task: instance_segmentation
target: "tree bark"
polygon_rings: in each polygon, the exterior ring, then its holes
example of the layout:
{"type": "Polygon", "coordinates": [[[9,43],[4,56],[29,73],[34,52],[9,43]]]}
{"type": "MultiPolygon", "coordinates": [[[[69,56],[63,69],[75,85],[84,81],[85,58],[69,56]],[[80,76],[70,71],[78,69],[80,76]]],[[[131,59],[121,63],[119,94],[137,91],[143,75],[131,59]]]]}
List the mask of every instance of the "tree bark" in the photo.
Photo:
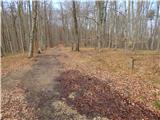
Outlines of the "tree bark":
{"type": "Polygon", "coordinates": [[[21,33],[21,43],[23,52],[25,52],[27,50],[25,36],[25,29],[23,19],[22,17],[23,13],[23,8],[22,1],[19,1],[18,7],[18,11],[20,20],[20,24],[21,30],[20,29],[21,33]]]}
{"type": "Polygon", "coordinates": [[[32,28],[30,38],[29,48],[29,52],[28,56],[29,58],[33,57],[34,47],[34,43],[36,31],[36,27],[37,17],[37,9],[38,3],[37,2],[39,1],[32,1],[32,8],[33,12],[32,21],[32,28]]]}
{"type": "Polygon", "coordinates": [[[79,51],[79,40],[78,27],[77,19],[76,12],[76,2],[73,0],[72,2],[73,12],[74,26],[75,39],[76,47],[76,51],[79,51]]]}
{"type": "Polygon", "coordinates": [[[97,21],[98,19],[97,27],[98,31],[97,29],[98,35],[98,48],[101,48],[102,47],[103,33],[104,27],[103,29],[104,17],[104,11],[105,13],[104,5],[104,1],[96,1],[97,9],[97,18],[98,16],[97,21]]]}

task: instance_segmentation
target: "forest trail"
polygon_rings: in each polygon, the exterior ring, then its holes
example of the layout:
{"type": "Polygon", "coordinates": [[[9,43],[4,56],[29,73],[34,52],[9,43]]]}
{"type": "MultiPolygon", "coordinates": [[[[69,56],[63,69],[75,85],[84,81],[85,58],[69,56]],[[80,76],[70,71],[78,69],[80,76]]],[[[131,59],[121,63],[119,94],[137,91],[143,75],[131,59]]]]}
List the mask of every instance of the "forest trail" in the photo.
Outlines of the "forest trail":
{"type": "MultiPolygon", "coordinates": [[[[72,117],[76,119],[85,119],[83,116],[79,115],[76,111],[71,109],[65,102],[61,100],[60,102],[59,98],[59,94],[56,87],[57,87],[58,83],[57,83],[56,79],[60,74],[62,70],[62,66],[61,65],[56,58],[59,49],[55,48],[51,49],[48,50],[47,53],[39,55],[40,56],[36,57],[37,62],[31,66],[31,68],[24,67],[21,71],[13,72],[7,75],[6,77],[2,78],[2,119],[8,118],[6,117],[10,115],[9,119],[17,118],[21,119],[22,115],[18,115],[16,116],[11,114],[13,113],[11,108],[5,104],[5,97],[7,96],[3,95],[6,91],[10,91],[8,96],[12,96],[12,95],[10,95],[15,88],[15,86],[19,86],[25,90],[24,94],[25,98],[23,98],[27,101],[28,107],[31,107],[35,110],[27,110],[33,113],[24,113],[23,112],[23,110],[19,113],[17,114],[23,114],[23,116],[26,114],[26,119],[50,120],[54,119],[58,120],[59,119],[71,119],[72,117]],[[11,112],[12,113],[7,113],[7,112],[11,112]],[[28,115],[28,114],[32,114],[33,115],[28,115]]],[[[23,107],[24,106],[19,103],[19,109],[24,109],[23,108],[23,107]]],[[[13,95],[14,99],[18,96],[14,95],[13,95]]],[[[17,112],[16,108],[15,110],[15,114],[17,112]]],[[[17,102],[22,102],[18,100],[17,102]]],[[[13,100],[13,103],[14,103],[15,100],[13,100]]],[[[17,92],[15,89],[16,93],[17,95],[17,92]]],[[[14,105],[11,106],[14,107],[14,105]]]]}
{"type": "Polygon", "coordinates": [[[16,85],[13,83],[17,83],[14,81],[19,81],[25,85],[25,87],[30,88],[37,91],[44,89],[49,90],[53,89],[52,87],[55,81],[54,80],[58,74],[61,67],[57,60],[56,59],[56,54],[54,50],[55,49],[51,49],[45,54],[44,54],[37,56],[35,61],[38,61],[29,68],[25,66],[19,71],[12,72],[10,73],[6,76],[2,78],[2,89],[10,88],[11,87],[16,85]]]}

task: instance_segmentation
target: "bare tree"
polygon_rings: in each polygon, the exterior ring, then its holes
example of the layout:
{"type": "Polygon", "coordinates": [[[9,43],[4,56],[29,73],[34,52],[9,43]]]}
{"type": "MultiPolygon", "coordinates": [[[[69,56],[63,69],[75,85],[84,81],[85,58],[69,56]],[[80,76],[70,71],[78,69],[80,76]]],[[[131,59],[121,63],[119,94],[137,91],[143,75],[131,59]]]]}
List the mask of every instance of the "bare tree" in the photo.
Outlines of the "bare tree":
{"type": "Polygon", "coordinates": [[[78,29],[78,25],[76,13],[76,2],[73,0],[72,2],[73,12],[74,26],[75,40],[76,46],[75,50],[78,51],[79,51],[79,38],[78,29]]]}
{"type": "Polygon", "coordinates": [[[126,52],[130,49],[149,49],[151,50],[160,49],[160,34],[159,10],[160,2],[157,0],[156,2],[148,1],[113,1],[109,0],[105,1],[89,1],[85,2],[77,1],[64,2],[60,2],[60,7],[56,7],[51,0],[45,1],[39,1],[37,7],[37,14],[35,26],[33,26],[33,17],[36,12],[30,8],[35,6],[32,6],[31,1],[3,1],[1,5],[2,5],[2,43],[1,49],[3,53],[3,55],[7,55],[9,53],[14,53],[23,52],[32,50],[32,41],[36,52],[39,50],[44,50],[44,48],[52,47],[58,44],[63,42],[65,46],[69,46],[74,43],[75,50],[79,51],[79,46],[88,47],[96,47],[100,48],[104,47],[115,48],[124,48],[126,52]]]}
{"type": "Polygon", "coordinates": [[[97,18],[98,16],[97,21],[97,27],[98,31],[97,29],[98,35],[98,48],[101,48],[102,47],[103,33],[104,28],[103,30],[104,18],[104,11],[105,13],[104,9],[105,11],[104,7],[104,3],[106,2],[102,1],[96,1],[97,9],[97,18]]]}
{"type": "Polygon", "coordinates": [[[32,8],[33,12],[32,21],[32,27],[30,39],[29,50],[28,58],[29,56],[29,58],[33,57],[34,47],[34,43],[36,31],[36,27],[37,17],[37,11],[38,1],[32,1],[32,8]]]}
{"type": "Polygon", "coordinates": [[[20,25],[21,31],[20,29],[21,35],[21,43],[23,52],[27,50],[26,42],[25,37],[25,31],[23,17],[23,13],[24,15],[23,10],[23,2],[21,1],[19,1],[18,6],[18,10],[20,21],[20,25]]]}

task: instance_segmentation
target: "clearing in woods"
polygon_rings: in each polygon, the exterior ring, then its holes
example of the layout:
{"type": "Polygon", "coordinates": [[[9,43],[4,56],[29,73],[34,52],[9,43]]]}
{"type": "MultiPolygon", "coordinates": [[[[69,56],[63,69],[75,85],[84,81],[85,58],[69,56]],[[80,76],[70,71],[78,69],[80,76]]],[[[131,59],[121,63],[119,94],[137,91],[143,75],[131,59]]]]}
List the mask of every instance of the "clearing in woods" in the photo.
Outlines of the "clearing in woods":
{"type": "MultiPolygon", "coordinates": [[[[75,58],[77,57],[77,53],[73,53],[72,57],[66,52],[67,50],[62,47],[55,47],[42,54],[35,57],[33,64],[23,67],[16,71],[11,72],[2,77],[2,119],[6,120],[19,119],[33,120],[37,119],[42,120],[72,120],[70,119],[79,120],[106,120],[111,119],[115,120],[144,119],[150,119],[156,120],[160,119],[159,112],[146,106],[141,102],[133,101],[134,95],[129,96],[125,96],[120,93],[125,92],[118,89],[114,89],[114,85],[120,85],[111,79],[107,79],[106,81],[101,81],[100,78],[91,76],[85,71],[85,67],[81,71],[79,67],[82,63],[86,63],[79,58],[80,64],[76,61],[77,65],[73,65],[74,67],[70,68],[73,60],[79,60],[75,58]]],[[[83,51],[82,53],[78,53],[83,57],[83,51]]],[[[129,84],[128,89],[131,89],[129,84]]]]}

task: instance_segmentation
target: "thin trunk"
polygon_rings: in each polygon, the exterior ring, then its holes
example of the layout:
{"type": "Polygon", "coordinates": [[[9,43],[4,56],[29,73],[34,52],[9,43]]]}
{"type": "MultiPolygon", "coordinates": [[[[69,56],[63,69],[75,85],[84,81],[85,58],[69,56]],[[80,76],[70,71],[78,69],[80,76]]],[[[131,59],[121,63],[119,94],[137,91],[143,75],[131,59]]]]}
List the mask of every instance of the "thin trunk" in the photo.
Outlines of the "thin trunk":
{"type": "Polygon", "coordinates": [[[72,3],[73,8],[73,12],[74,26],[75,39],[76,47],[76,51],[79,51],[79,41],[78,28],[77,18],[76,13],[76,2],[73,0],[72,3]]]}
{"type": "Polygon", "coordinates": [[[157,33],[159,32],[157,32],[158,30],[158,26],[157,28],[158,24],[159,12],[160,1],[157,1],[157,10],[155,23],[154,28],[153,39],[151,45],[151,49],[153,50],[154,49],[154,45],[157,33]]]}
{"type": "Polygon", "coordinates": [[[33,57],[34,47],[34,43],[36,31],[36,27],[37,17],[37,7],[38,3],[37,2],[39,1],[32,1],[32,9],[33,13],[32,20],[32,27],[30,39],[29,50],[28,58],[29,56],[29,58],[33,57]]]}
{"type": "Polygon", "coordinates": [[[18,11],[20,20],[20,24],[21,30],[20,28],[21,36],[21,43],[23,52],[25,52],[27,50],[26,47],[25,33],[25,29],[24,25],[23,16],[22,17],[23,13],[23,5],[22,1],[19,1],[18,7],[18,11]]]}
{"type": "Polygon", "coordinates": [[[13,40],[14,38],[16,42],[14,43],[15,45],[16,51],[17,53],[20,49],[20,45],[17,31],[16,24],[16,16],[14,14],[14,3],[11,3],[10,9],[11,9],[12,23],[12,27],[14,32],[14,36],[13,40]]]}

